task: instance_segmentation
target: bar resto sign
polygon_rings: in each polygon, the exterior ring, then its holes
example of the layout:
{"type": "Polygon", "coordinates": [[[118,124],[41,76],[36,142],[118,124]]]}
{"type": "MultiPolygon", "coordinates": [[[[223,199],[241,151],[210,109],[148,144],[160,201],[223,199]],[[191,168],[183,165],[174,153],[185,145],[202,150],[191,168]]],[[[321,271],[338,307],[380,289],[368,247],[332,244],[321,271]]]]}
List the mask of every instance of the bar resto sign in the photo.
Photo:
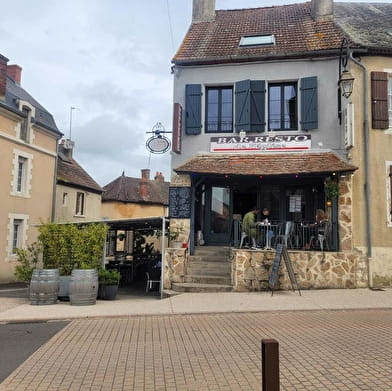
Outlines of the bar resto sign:
{"type": "Polygon", "coordinates": [[[273,136],[269,135],[263,136],[247,136],[211,137],[210,142],[210,152],[261,152],[292,151],[302,151],[311,149],[311,135],[307,134],[295,135],[292,134],[288,135],[277,135],[273,136]]]}

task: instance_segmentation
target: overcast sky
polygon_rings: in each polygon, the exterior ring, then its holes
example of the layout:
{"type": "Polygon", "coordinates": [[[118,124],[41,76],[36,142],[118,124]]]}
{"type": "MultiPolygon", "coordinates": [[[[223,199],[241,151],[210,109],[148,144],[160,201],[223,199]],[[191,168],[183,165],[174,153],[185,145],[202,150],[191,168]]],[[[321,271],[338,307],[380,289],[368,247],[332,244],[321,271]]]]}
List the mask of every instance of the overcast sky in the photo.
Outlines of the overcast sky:
{"type": "MultiPolygon", "coordinates": [[[[151,155],[149,167],[149,154],[144,144],[150,135],[146,134],[157,122],[161,122],[168,131],[172,128],[172,89],[171,60],[190,24],[193,0],[36,0],[33,7],[29,0],[3,2],[1,9],[0,40],[0,54],[10,59],[9,64],[19,64],[22,68],[22,86],[53,115],[59,129],[68,139],[70,132],[70,107],[77,107],[72,112],[72,138],[75,142],[74,157],[102,187],[124,172],[128,176],[139,177],[141,168],[151,168],[152,178],[156,171],[162,171],[166,179],[170,181],[170,152],[163,155],[151,155]]],[[[244,8],[297,3],[301,1],[279,0],[216,0],[216,9],[244,8]]]]}

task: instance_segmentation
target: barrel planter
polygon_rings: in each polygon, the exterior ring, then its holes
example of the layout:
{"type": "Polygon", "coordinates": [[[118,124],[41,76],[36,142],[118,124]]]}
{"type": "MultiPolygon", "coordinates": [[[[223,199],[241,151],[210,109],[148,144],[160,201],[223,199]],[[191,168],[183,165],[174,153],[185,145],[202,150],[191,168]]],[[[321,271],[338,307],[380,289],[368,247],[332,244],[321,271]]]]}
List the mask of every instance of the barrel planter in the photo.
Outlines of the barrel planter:
{"type": "Polygon", "coordinates": [[[96,304],[96,300],[98,291],[98,274],[96,269],[74,269],[71,275],[69,288],[70,300],[70,305],[91,305],[96,304]]]}
{"type": "Polygon", "coordinates": [[[32,305],[48,305],[57,303],[57,298],[59,290],[59,269],[34,269],[30,283],[30,300],[32,305]]]}
{"type": "Polygon", "coordinates": [[[61,276],[59,277],[60,285],[58,295],[58,299],[61,301],[69,301],[69,288],[70,280],[71,276],[67,275],[69,276],[61,276]]]}

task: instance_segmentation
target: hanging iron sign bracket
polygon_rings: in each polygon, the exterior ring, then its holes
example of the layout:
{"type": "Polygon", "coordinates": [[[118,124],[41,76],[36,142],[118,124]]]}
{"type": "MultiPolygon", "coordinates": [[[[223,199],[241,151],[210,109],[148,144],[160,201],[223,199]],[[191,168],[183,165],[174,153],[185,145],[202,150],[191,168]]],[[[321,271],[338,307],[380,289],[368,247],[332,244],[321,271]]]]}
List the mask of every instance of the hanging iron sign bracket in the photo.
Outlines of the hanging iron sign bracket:
{"type": "Polygon", "coordinates": [[[146,142],[146,147],[151,153],[158,154],[162,154],[166,152],[170,149],[171,145],[170,140],[163,134],[169,133],[173,133],[170,131],[166,131],[163,125],[159,122],[155,124],[151,131],[145,133],[148,134],[154,134],[146,142]]]}

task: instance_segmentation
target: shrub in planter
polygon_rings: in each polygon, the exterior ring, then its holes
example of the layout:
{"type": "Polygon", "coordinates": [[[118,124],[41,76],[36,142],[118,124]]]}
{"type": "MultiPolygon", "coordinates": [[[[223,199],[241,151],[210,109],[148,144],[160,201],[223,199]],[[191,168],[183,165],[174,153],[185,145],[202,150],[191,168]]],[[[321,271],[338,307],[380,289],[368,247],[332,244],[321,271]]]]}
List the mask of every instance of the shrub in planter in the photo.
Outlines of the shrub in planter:
{"type": "Polygon", "coordinates": [[[120,273],[115,270],[109,270],[101,269],[99,272],[99,285],[98,298],[106,300],[114,300],[116,296],[118,288],[120,277],[120,273]]]}
{"type": "Polygon", "coordinates": [[[49,223],[43,224],[39,227],[39,241],[43,249],[43,261],[44,267],[49,269],[54,268],[59,269],[60,275],[60,283],[59,298],[67,301],[69,294],[69,285],[71,273],[75,269],[99,269],[101,264],[103,249],[106,238],[107,226],[101,223],[91,224],[80,226],[73,224],[56,224],[49,223]]]}

